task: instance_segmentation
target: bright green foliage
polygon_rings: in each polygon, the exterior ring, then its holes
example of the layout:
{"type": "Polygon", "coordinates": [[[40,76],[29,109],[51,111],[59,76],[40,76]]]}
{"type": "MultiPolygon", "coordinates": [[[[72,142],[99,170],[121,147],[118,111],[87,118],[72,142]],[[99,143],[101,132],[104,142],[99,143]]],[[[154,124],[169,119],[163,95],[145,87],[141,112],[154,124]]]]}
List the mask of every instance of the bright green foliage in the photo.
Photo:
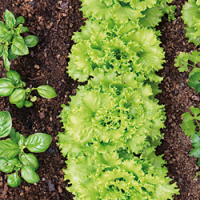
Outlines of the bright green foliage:
{"type": "MultiPolygon", "coordinates": [[[[50,145],[52,140],[51,136],[43,133],[36,133],[26,138],[21,134],[19,132],[15,132],[15,128],[11,128],[9,134],[10,134],[10,138],[4,140],[0,140],[0,171],[7,173],[12,173],[8,177],[7,181],[9,186],[13,187],[17,187],[21,183],[21,179],[18,175],[18,170],[19,172],[21,168],[21,177],[29,183],[35,183],[40,180],[38,175],[35,171],[39,166],[38,161],[35,155],[30,153],[25,153],[24,150],[26,147],[30,152],[34,152],[38,153],[46,151],[50,145]],[[15,171],[14,173],[11,172],[15,171]]],[[[8,118],[9,112],[3,110],[0,114],[1,118],[0,119],[0,130],[5,131],[5,126],[4,119],[8,118]]],[[[9,127],[13,126],[12,125],[12,121],[8,120],[9,127]]],[[[1,136],[6,137],[7,135],[1,136]]]]}
{"type": "Polygon", "coordinates": [[[60,148],[64,156],[68,155],[67,168],[68,169],[64,170],[66,179],[70,179],[73,186],[67,189],[76,195],[76,199],[129,199],[172,199],[173,193],[178,193],[178,189],[174,189],[175,185],[169,185],[170,179],[165,177],[167,173],[167,169],[161,167],[165,162],[161,157],[157,157],[154,153],[155,149],[160,143],[162,136],[159,129],[164,127],[163,123],[165,119],[164,115],[163,106],[158,105],[156,100],[152,101],[150,97],[152,96],[152,90],[150,85],[144,85],[135,79],[136,75],[130,72],[124,75],[116,77],[111,75],[106,77],[106,75],[99,84],[100,78],[93,79],[85,86],[80,86],[76,96],[71,97],[71,101],[69,106],[63,105],[63,110],[61,115],[65,130],[65,134],[59,133],[60,148]],[[133,154],[140,155],[140,159],[136,156],[133,154]]]}
{"type": "MultiPolygon", "coordinates": [[[[199,117],[200,111],[198,108],[194,108],[193,106],[190,108],[194,116],[193,116],[188,112],[187,112],[182,115],[183,119],[182,125],[181,126],[183,130],[187,136],[195,136],[193,135],[197,132],[195,131],[198,126],[198,128],[200,127],[198,121],[200,121],[200,115],[199,117]]],[[[200,135],[200,132],[197,133],[200,135]]]]}
{"type": "Polygon", "coordinates": [[[4,111],[0,112],[0,138],[2,138],[8,136],[11,131],[12,125],[12,120],[9,112],[7,111],[4,111]]]}
{"type": "MultiPolygon", "coordinates": [[[[172,196],[175,192],[176,194],[178,190],[173,188],[177,186],[174,184],[169,186],[170,178],[165,178],[167,173],[167,169],[161,167],[164,163],[163,160],[155,166],[155,162],[153,158],[151,162],[148,158],[142,160],[131,154],[124,151],[118,151],[108,152],[106,151],[102,153],[98,152],[98,148],[93,151],[87,151],[87,153],[81,153],[76,157],[70,157],[70,159],[67,163],[68,166],[66,170],[64,170],[65,174],[65,179],[71,179],[72,186],[67,189],[77,195],[76,196],[75,199],[79,199],[83,200],[86,199],[90,200],[95,199],[100,199],[105,200],[110,199],[114,200],[119,199],[130,199],[134,200],[139,199],[145,200],[164,199],[173,199],[172,196]]],[[[156,157],[153,152],[149,157],[156,157]]],[[[63,139],[62,137],[59,139],[63,139]]]]}
{"type": "Polygon", "coordinates": [[[29,54],[29,50],[28,47],[32,47],[36,46],[39,40],[36,36],[30,35],[25,38],[25,39],[19,34],[29,31],[29,29],[28,28],[21,25],[25,23],[25,19],[21,16],[16,19],[15,18],[13,13],[7,10],[6,10],[4,14],[4,18],[5,24],[1,21],[0,22],[0,56],[3,56],[4,63],[6,70],[10,71],[10,63],[9,59],[14,59],[18,57],[20,55],[25,55],[29,54]]]}
{"type": "Polygon", "coordinates": [[[189,74],[189,79],[188,83],[190,87],[194,87],[196,92],[200,93],[200,68],[196,67],[196,64],[200,62],[200,52],[196,51],[195,51],[190,54],[188,53],[182,52],[176,57],[175,62],[175,66],[178,67],[179,67],[179,72],[187,72],[188,70],[188,66],[194,67],[193,68],[189,74]],[[189,64],[188,61],[192,61],[193,63],[194,64],[189,64]]]}
{"type": "Polygon", "coordinates": [[[199,93],[200,93],[200,72],[196,72],[198,73],[193,73],[195,74],[191,75],[188,83],[190,87],[194,87],[196,92],[199,93]]]}
{"type": "Polygon", "coordinates": [[[169,7],[166,3],[171,1],[141,0],[82,0],[82,9],[84,16],[89,18],[81,29],[81,32],[76,32],[73,37],[76,44],[72,47],[68,69],[68,73],[71,77],[80,81],[88,81],[87,85],[78,87],[77,95],[72,97],[69,106],[63,105],[61,116],[65,133],[59,133],[59,145],[63,156],[67,156],[65,175],[65,180],[69,179],[72,186],[66,189],[73,193],[76,200],[92,200],[96,199],[109,200],[119,200],[123,199],[138,200],[164,200],[173,199],[173,195],[179,193],[175,183],[170,185],[171,178],[167,178],[167,169],[163,166],[166,162],[159,156],[155,156],[155,150],[163,136],[159,130],[164,127],[164,107],[158,104],[158,100],[153,99],[155,95],[160,92],[158,85],[162,79],[154,73],[161,69],[164,61],[164,54],[158,38],[161,32],[149,28],[157,25],[164,13],[169,13],[169,18],[173,19],[171,13],[176,6],[169,7]]]}
{"type": "Polygon", "coordinates": [[[175,12],[176,6],[174,5],[169,6],[167,3],[171,3],[173,1],[169,0],[157,0],[157,2],[153,7],[149,8],[145,9],[147,10],[142,11],[143,16],[139,21],[140,25],[144,27],[154,27],[159,24],[159,23],[164,15],[164,14],[168,14],[168,20],[170,21],[175,19],[175,12]]]}
{"type": "MultiPolygon", "coordinates": [[[[191,111],[193,114],[192,116],[190,112],[187,112],[182,115],[183,119],[181,126],[183,130],[187,136],[191,136],[191,141],[193,144],[193,148],[190,153],[191,156],[196,156],[194,157],[200,158],[200,126],[199,124],[200,120],[200,110],[199,108],[195,108],[192,106],[190,107],[191,111]]],[[[198,164],[200,167],[200,159],[199,160],[198,164]]]]}
{"type": "Polygon", "coordinates": [[[28,88],[24,89],[24,88],[26,85],[26,83],[22,81],[20,76],[17,72],[13,70],[9,70],[7,73],[7,78],[1,78],[0,81],[0,96],[4,97],[5,96],[10,96],[9,99],[10,103],[15,104],[18,108],[22,108],[23,106],[27,107],[31,107],[33,105],[32,101],[33,102],[37,100],[37,98],[36,96],[32,97],[31,94],[31,93],[33,90],[37,90],[40,96],[50,99],[56,97],[56,95],[57,95],[55,91],[51,86],[47,85],[42,85],[37,88],[28,88]]]}
{"type": "Polygon", "coordinates": [[[117,74],[122,74],[126,72],[131,72],[136,73],[139,77],[144,77],[142,81],[147,80],[159,82],[163,79],[156,75],[155,71],[161,69],[164,61],[164,52],[160,46],[160,42],[157,38],[155,31],[145,28],[141,28],[136,24],[129,22],[123,25],[115,24],[112,20],[106,21],[96,21],[88,20],[83,28],[81,33],[78,32],[72,37],[77,44],[72,47],[68,69],[68,74],[75,79],[79,79],[79,81],[86,81],[90,75],[94,77],[101,73],[107,73],[113,71],[117,74]]]}
{"type": "Polygon", "coordinates": [[[21,55],[25,55],[29,53],[28,47],[33,47],[37,44],[39,40],[36,36],[30,35],[24,38],[19,34],[29,31],[29,29],[23,26],[25,19],[21,16],[16,19],[15,18],[13,13],[7,10],[6,10],[4,14],[4,18],[5,24],[0,20],[0,56],[3,56],[4,61],[4,65],[7,71],[7,78],[0,78],[0,96],[4,97],[6,96],[10,96],[9,99],[10,103],[15,104],[18,108],[22,108],[23,106],[27,107],[31,107],[33,105],[32,101],[33,102],[37,100],[36,96],[32,97],[31,94],[32,90],[37,90],[40,96],[50,99],[56,97],[57,94],[53,88],[47,85],[42,85],[37,88],[28,88],[24,89],[26,83],[22,81],[20,75],[15,71],[10,69],[10,64],[9,59],[14,59],[21,55]]]}
{"type": "Polygon", "coordinates": [[[200,46],[200,26],[199,28],[200,20],[200,5],[199,1],[193,0],[188,0],[188,2],[186,2],[182,9],[182,18],[187,26],[185,27],[186,33],[186,37],[190,38],[189,39],[189,42],[191,42],[198,46],[199,44],[200,46]]]}
{"type": "Polygon", "coordinates": [[[93,18],[96,20],[107,20],[114,19],[117,23],[121,23],[122,24],[127,22],[130,21],[134,22],[135,21],[140,20],[140,24],[146,27],[155,27],[161,21],[161,17],[166,13],[169,14],[169,19],[175,19],[174,14],[173,14],[176,7],[177,6],[168,6],[167,3],[171,3],[173,1],[171,0],[137,0],[139,1],[131,0],[121,0],[123,1],[115,0],[82,0],[82,8],[79,10],[83,11],[83,13],[85,17],[93,18]]]}
{"type": "MultiPolygon", "coordinates": [[[[71,137],[77,142],[83,145],[88,145],[91,143],[98,141],[103,145],[105,143],[111,143],[110,148],[114,149],[119,148],[125,149],[128,148],[128,151],[138,154],[142,153],[143,150],[148,147],[160,144],[160,140],[162,136],[159,129],[164,127],[163,123],[164,119],[162,106],[159,106],[156,101],[149,100],[149,96],[152,95],[151,87],[147,85],[144,87],[139,88],[125,87],[127,85],[118,83],[117,88],[113,81],[113,87],[108,88],[85,90],[87,88],[81,87],[76,96],[72,98],[72,103],[68,106],[63,106],[63,111],[62,118],[67,120],[63,121],[65,129],[70,137],[69,141],[71,137]]],[[[99,147],[94,147],[100,143],[91,145],[91,148],[97,148],[99,147]]],[[[72,152],[76,149],[72,147],[72,152]]],[[[116,80],[116,82],[120,79],[116,80]]]]}

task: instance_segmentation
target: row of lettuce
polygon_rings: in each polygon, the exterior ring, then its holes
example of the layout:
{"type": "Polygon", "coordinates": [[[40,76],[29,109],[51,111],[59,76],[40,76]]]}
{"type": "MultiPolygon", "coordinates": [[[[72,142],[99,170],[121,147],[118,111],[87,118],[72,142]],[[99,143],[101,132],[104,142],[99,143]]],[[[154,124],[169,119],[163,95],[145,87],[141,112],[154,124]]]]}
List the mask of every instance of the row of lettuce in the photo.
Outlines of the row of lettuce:
{"type": "Polygon", "coordinates": [[[160,22],[163,15],[167,13],[170,19],[174,19],[173,14],[176,6],[167,6],[172,1],[146,0],[142,1],[94,0],[82,0],[82,11],[87,20],[81,31],[74,34],[73,39],[76,43],[71,50],[68,72],[71,77],[82,82],[88,81],[85,86],[79,86],[76,96],[71,96],[70,106],[64,105],[61,116],[65,131],[64,133],[59,133],[59,144],[62,154],[67,157],[65,173],[65,180],[69,179],[72,186],[66,189],[75,195],[75,199],[106,199],[121,199],[144,200],[157,199],[162,200],[173,199],[172,195],[180,193],[175,183],[170,184],[171,180],[167,175],[167,168],[162,166],[166,163],[161,156],[155,155],[155,150],[163,136],[159,130],[164,127],[165,115],[164,106],[158,104],[158,100],[153,97],[160,92],[158,85],[162,79],[155,72],[162,68],[164,53],[158,38],[160,32],[153,29],[160,22]]]}

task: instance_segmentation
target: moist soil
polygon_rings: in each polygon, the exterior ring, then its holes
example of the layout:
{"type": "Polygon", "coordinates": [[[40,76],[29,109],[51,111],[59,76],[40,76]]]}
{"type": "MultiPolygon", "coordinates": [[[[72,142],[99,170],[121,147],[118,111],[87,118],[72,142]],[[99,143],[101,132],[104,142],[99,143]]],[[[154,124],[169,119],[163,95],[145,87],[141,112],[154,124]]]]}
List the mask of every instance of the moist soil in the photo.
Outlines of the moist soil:
{"type": "MultiPolygon", "coordinates": [[[[40,181],[35,184],[28,184],[23,179],[21,185],[16,188],[12,188],[8,186],[6,180],[8,176],[0,171],[0,200],[6,199],[7,200],[72,200],[74,196],[65,189],[68,185],[68,181],[64,181],[64,174],[61,170],[65,167],[65,160],[60,153],[57,144],[58,140],[57,133],[63,131],[59,116],[62,109],[61,104],[67,104],[70,99],[69,95],[75,95],[77,87],[79,83],[71,79],[66,73],[66,67],[69,60],[68,55],[73,44],[71,37],[75,31],[80,31],[80,27],[85,23],[82,14],[79,10],[81,4],[79,0],[0,0],[0,20],[3,20],[3,14],[6,8],[13,12],[16,17],[23,15],[26,20],[25,26],[29,27],[30,33],[39,37],[39,44],[35,47],[30,49],[30,55],[22,56],[11,62],[11,68],[17,71],[21,76],[23,81],[27,83],[27,87],[35,87],[47,84],[55,88],[58,97],[48,100],[39,97],[37,93],[38,98],[33,107],[18,109],[15,105],[10,104],[7,97],[0,97],[0,111],[6,110],[11,113],[14,128],[21,133],[27,136],[36,132],[43,132],[51,135],[53,139],[50,148],[45,152],[40,154],[36,154],[40,166],[37,172],[40,177],[40,181]]],[[[166,128],[161,131],[165,134],[161,146],[157,148],[157,155],[164,154],[164,158],[167,162],[166,166],[169,171],[168,175],[177,183],[180,189],[180,195],[173,196],[175,200],[200,200],[200,176],[195,180],[193,180],[199,169],[196,158],[189,156],[189,153],[192,147],[190,140],[181,129],[182,114],[189,111],[191,106],[198,106],[200,99],[200,95],[187,85],[188,73],[179,73],[176,67],[174,67],[174,58],[181,52],[189,52],[200,49],[187,41],[189,40],[185,38],[184,24],[181,18],[181,9],[185,1],[181,0],[174,0],[173,4],[177,5],[176,16],[176,20],[167,23],[166,15],[160,24],[157,28],[162,32],[161,41],[161,45],[166,53],[166,62],[162,70],[158,74],[164,78],[160,86],[162,93],[157,96],[161,104],[165,104],[167,119],[165,123],[166,128]]],[[[6,77],[6,71],[3,66],[3,62],[0,58],[0,77],[6,77]]]]}

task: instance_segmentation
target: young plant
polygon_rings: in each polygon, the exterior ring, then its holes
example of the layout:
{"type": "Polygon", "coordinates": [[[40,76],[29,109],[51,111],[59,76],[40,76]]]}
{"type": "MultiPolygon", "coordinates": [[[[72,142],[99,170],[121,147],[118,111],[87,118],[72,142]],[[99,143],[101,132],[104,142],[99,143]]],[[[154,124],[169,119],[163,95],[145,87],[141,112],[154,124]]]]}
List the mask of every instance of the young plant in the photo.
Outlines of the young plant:
{"type": "Polygon", "coordinates": [[[47,150],[51,143],[51,136],[47,134],[41,133],[36,133],[25,138],[23,135],[18,132],[16,132],[14,128],[11,128],[12,124],[11,116],[8,111],[2,111],[0,114],[0,138],[7,137],[5,136],[10,135],[10,138],[0,141],[0,171],[7,173],[12,173],[7,176],[7,182],[9,186],[13,187],[17,187],[21,183],[21,179],[18,174],[21,169],[21,176],[26,182],[31,183],[37,183],[40,179],[38,175],[35,171],[39,166],[38,161],[35,155],[31,153],[25,153],[24,150],[26,148],[31,152],[38,153],[43,152],[47,150]]]}
{"type": "Polygon", "coordinates": [[[31,96],[31,92],[34,90],[37,90],[38,94],[42,97],[50,99],[56,97],[57,95],[55,91],[51,86],[47,85],[42,85],[36,88],[28,88],[24,89],[24,88],[26,85],[26,83],[22,81],[20,76],[17,72],[13,70],[9,70],[6,75],[7,75],[7,78],[1,78],[0,81],[0,96],[4,97],[5,96],[9,96],[9,99],[10,103],[15,104],[18,108],[22,108],[23,106],[28,107],[30,107],[34,104],[31,102],[35,102],[37,99],[37,97],[35,96],[31,96]]]}
{"type": "Polygon", "coordinates": [[[20,55],[25,55],[29,54],[29,47],[33,47],[38,44],[39,38],[33,35],[30,35],[25,38],[24,38],[19,34],[26,32],[30,31],[29,30],[28,28],[21,25],[25,23],[25,19],[21,16],[15,19],[15,17],[13,13],[8,10],[6,10],[4,14],[4,18],[5,24],[1,21],[0,22],[0,56],[3,56],[4,64],[5,67],[9,72],[10,68],[10,63],[9,59],[14,59],[16,58],[20,55]]]}
{"type": "MultiPolygon", "coordinates": [[[[198,158],[198,164],[200,167],[200,128],[199,121],[200,123],[200,118],[199,113],[200,115],[200,109],[194,107],[192,105],[190,109],[193,114],[193,115],[189,112],[187,112],[182,115],[183,119],[183,121],[181,125],[182,130],[184,131],[187,136],[191,137],[192,146],[195,147],[190,151],[190,155],[198,158]]],[[[175,66],[179,68],[179,72],[187,72],[188,70],[188,66],[194,67],[193,68],[189,74],[189,79],[188,84],[189,86],[194,88],[197,93],[200,93],[200,69],[196,66],[200,61],[200,52],[196,51],[195,51],[191,53],[191,54],[183,52],[180,53],[175,60],[175,66]],[[193,64],[192,64],[187,61],[192,61],[193,64]]],[[[200,173],[200,172],[195,176],[194,181],[200,173]]]]}
{"type": "Polygon", "coordinates": [[[200,52],[196,51],[195,51],[190,54],[188,53],[182,52],[176,57],[175,62],[175,66],[178,67],[179,67],[179,72],[187,72],[188,70],[188,66],[189,66],[193,67],[192,71],[189,74],[189,78],[188,85],[191,87],[195,88],[195,90],[198,94],[200,91],[200,68],[196,67],[196,64],[200,62],[200,52]],[[188,61],[192,61],[194,63],[192,64],[188,63],[188,61]]]}
{"type": "MultiPolygon", "coordinates": [[[[192,106],[190,107],[191,111],[193,114],[192,116],[190,112],[187,112],[182,115],[183,118],[183,121],[181,125],[182,130],[184,131],[186,135],[191,137],[191,142],[193,143],[193,147],[195,147],[190,151],[190,155],[193,156],[197,157],[199,159],[198,162],[199,167],[200,165],[200,128],[199,121],[200,123],[200,118],[199,113],[200,115],[200,110],[199,108],[195,108],[192,106]]],[[[194,179],[198,176],[200,172],[199,172],[194,179]]]]}

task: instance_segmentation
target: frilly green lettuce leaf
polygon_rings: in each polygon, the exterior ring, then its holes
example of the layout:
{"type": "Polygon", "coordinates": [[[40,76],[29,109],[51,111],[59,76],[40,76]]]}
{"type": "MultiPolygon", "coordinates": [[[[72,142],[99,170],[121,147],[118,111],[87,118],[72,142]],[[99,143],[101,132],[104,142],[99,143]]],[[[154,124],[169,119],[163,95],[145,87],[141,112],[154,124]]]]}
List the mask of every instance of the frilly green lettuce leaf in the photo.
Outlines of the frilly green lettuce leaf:
{"type": "Polygon", "coordinates": [[[171,3],[172,1],[173,0],[168,1],[154,0],[142,0],[144,1],[136,0],[111,0],[102,1],[96,0],[82,0],[82,8],[79,10],[83,11],[85,17],[93,18],[99,20],[106,20],[113,19],[118,23],[125,23],[129,21],[136,21],[140,19],[145,19],[141,21],[140,21],[142,25],[151,27],[155,27],[161,20],[161,18],[166,12],[169,16],[169,20],[174,19],[175,19],[174,14],[175,6],[168,6],[167,3],[171,3]]]}
{"type": "Polygon", "coordinates": [[[68,68],[68,72],[71,77],[80,81],[86,81],[91,76],[95,78],[97,76],[101,73],[109,73],[113,71],[118,75],[128,72],[134,72],[143,76],[152,82],[160,82],[162,79],[155,74],[156,71],[161,69],[164,62],[164,54],[162,48],[159,46],[160,42],[157,38],[156,32],[146,28],[140,28],[135,24],[131,22],[121,25],[117,24],[112,21],[106,24],[105,22],[88,20],[89,21],[83,29],[83,36],[78,31],[73,37],[77,44],[72,47],[72,54],[70,54],[70,60],[68,68]]]}
{"type": "Polygon", "coordinates": [[[167,169],[160,166],[165,162],[160,161],[161,164],[154,166],[146,159],[142,160],[136,157],[128,158],[123,161],[116,152],[108,153],[101,154],[97,152],[91,152],[79,155],[77,158],[70,158],[67,162],[67,169],[64,170],[65,174],[65,179],[68,180],[68,178],[73,185],[67,189],[75,195],[77,199],[94,199],[98,198],[103,199],[122,199],[132,199],[137,196],[140,199],[158,199],[155,197],[159,197],[160,193],[158,190],[162,187],[166,186],[164,192],[164,198],[160,199],[171,199],[171,197],[174,193],[179,194],[175,184],[171,185],[171,187],[168,187],[171,180],[170,178],[165,178],[167,173],[167,169]]]}
{"type": "MultiPolygon", "coordinates": [[[[69,136],[69,141],[72,136],[74,141],[78,142],[82,145],[88,145],[96,149],[101,147],[94,141],[99,141],[103,146],[104,142],[110,150],[109,143],[117,147],[123,148],[127,147],[129,151],[138,154],[143,152],[144,147],[151,146],[157,147],[162,136],[160,133],[160,129],[164,127],[163,123],[165,119],[164,115],[163,106],[158,105],[157,101],[153,101],[149,98],[152,96],[152,90],[150,85],[134,84],[134,79],[134,75],[131,73],[127,73],[123,76],[118,77],[114,76],[99,88],[96,84],[96,79],[89,81],[88,85],[79,87],[76,96],[72,97],[72,101],[69,106],[63,106],[63,110],[61,114],[63,124],[66,131],[65,134],[69,136]]],[[[73,153],[78,147],[81,151],[82,147],[75,145],[75,150],[71,150],[73,153]]],[[[66,148],[61,145],[63,149],[63,154],[66,155],[66,148]]],[[[70,145],[67,149],[71,148],[70,145]]]]}

